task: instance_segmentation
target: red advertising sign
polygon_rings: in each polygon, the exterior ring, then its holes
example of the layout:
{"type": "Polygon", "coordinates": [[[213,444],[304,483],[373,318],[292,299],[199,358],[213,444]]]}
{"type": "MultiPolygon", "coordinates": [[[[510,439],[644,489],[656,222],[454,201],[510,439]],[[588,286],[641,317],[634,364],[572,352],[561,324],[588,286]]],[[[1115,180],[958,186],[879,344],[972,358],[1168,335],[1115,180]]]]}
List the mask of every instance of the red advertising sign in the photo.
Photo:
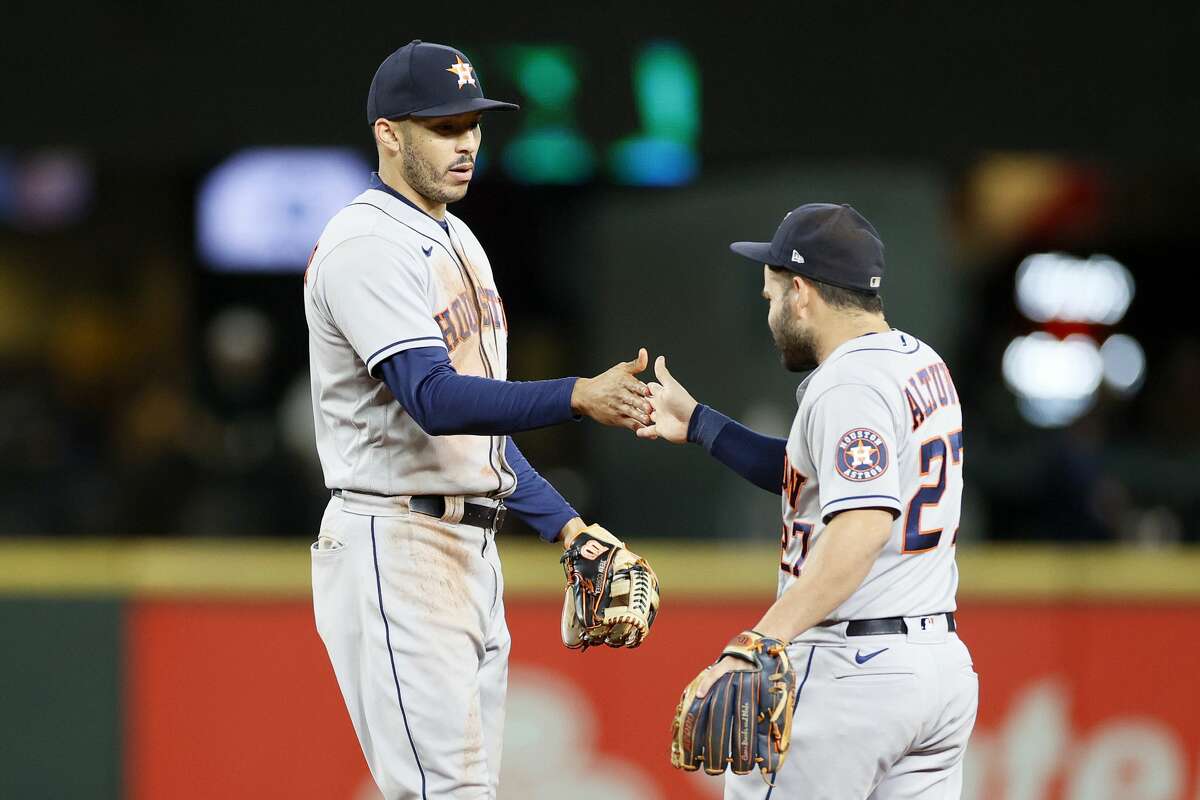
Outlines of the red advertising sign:
{"type": "MultiPolygon", "coordinates": [[[[1200,608],[1194,606],[975,604],[959,612],[960,632],[972,651],[982,681],[980,714],[969,757],[964,797],[976,800],[1195,800],[1200,790],[1200,698],[1195,684],[1200,668],[1200,608]]],[[[373,788],[306,602],[150,602],[135,603],[130,612],[128,644],[126,787],[133,800],[246,800],[267,798],[376,800],[373,788]]],[[[511,601],[508,617],[514,640],[500,800],[591,800],[670,800],[720,797],[721,779],[673,771],[668,764],[669,724],[681,689],[731,636],[757,619],[763,605],[741,602],[710,604],[671,602],[644,646],[636,651],[566,651],[559,642],[557,601],[511,601]]],[[[790,758],[804,758],[803,742],[796,742],[790,758]]]]}

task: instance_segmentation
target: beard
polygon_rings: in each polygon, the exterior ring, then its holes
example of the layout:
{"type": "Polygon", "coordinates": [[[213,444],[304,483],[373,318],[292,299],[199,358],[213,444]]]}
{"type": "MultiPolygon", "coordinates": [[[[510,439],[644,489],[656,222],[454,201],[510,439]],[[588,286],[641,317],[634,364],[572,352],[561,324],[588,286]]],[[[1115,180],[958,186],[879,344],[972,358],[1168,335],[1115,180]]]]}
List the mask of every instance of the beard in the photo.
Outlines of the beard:
{"type": "Polygon", "coordinates": [[[793,320],[785,318],[779,326],[772,325],[771,330],[775,345],[780,354],[780,359],[784,367],[791,372],[805,372],[816,368],[819,364],[815,336],[812,331],[801,327],[793,320]]]}
{"type": "Polygon", "coordinates": [[[403,176],[407,184],[424,197],[434,202],[446,204],[460,200],[467,193],[467,185],[455,186],[447,186],[442,183],[444,172],[440,172],[432,162],[422,159],[407,141],[402,148],[403,176]]]}

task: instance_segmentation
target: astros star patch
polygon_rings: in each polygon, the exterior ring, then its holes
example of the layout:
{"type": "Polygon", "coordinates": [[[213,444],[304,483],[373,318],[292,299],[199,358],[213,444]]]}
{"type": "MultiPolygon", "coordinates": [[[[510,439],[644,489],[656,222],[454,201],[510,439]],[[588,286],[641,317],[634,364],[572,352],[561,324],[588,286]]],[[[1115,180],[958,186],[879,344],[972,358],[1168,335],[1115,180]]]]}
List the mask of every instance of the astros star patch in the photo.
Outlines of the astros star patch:
{"type": "Polygon", "coordinates": [[[838,473],[847,480],[859,482],[875,479],[886,471],[890,461],[887,447],[882,437],[876,432],[867,428],[857,428],[849,431],[841,436],[838,441],[835,456],[835,463],[838,473]]]}
{"type": "Polygon", "coordinates": [[[476,83],[473,73],[473,67],[468,63],[463,61],[457,54],[455,58],[455,63],[448,67],[446,71],[453,73],[457,76],[459,90],[468,84],[474,86],[476,83]]]}

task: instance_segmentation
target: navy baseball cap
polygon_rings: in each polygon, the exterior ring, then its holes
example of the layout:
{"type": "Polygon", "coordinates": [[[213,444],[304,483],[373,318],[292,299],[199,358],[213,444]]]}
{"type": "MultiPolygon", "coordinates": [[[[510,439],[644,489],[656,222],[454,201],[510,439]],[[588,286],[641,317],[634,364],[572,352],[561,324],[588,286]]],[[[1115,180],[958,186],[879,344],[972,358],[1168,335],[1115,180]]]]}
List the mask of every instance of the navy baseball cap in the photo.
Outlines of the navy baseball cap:
{"type": "Polygon", "coordinates": [[[406,117],[436,117],[496,109],[518,109],[515,104],[484,98],[478,75],[463,53],[452,47],[415,40],[394,52],[383,61],[374,76],[369,91],[367,103],[368,124],[373,124],[378,118],[395,119],[406,117]]]}
{"type": "Polygon", "coordinates": [[[821,282],[871,295],[879,294],[884,270],[884,247],[878,232],[862,215],[849,205],[841,204],[813,203],[800,206],[785,216],[770,242],[736,242],[729,245],[732,252],[760,263],[786,269],[821,282]]]}

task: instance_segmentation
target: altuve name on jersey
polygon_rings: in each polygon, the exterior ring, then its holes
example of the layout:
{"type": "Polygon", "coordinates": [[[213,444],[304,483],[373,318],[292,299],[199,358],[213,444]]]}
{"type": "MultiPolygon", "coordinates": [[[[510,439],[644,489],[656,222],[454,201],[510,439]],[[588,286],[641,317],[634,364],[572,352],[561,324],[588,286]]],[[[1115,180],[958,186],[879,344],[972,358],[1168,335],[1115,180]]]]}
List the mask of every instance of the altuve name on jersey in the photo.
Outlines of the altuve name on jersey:
{"type": "Polygon", "coordinates": [[[959,397],[945,362],[937,362],[919,370],[907,380],[907,385],[903,391],[911,414],[913,431],[917,430],[928,418],[941,408],[959,404],[959,397]]]}

